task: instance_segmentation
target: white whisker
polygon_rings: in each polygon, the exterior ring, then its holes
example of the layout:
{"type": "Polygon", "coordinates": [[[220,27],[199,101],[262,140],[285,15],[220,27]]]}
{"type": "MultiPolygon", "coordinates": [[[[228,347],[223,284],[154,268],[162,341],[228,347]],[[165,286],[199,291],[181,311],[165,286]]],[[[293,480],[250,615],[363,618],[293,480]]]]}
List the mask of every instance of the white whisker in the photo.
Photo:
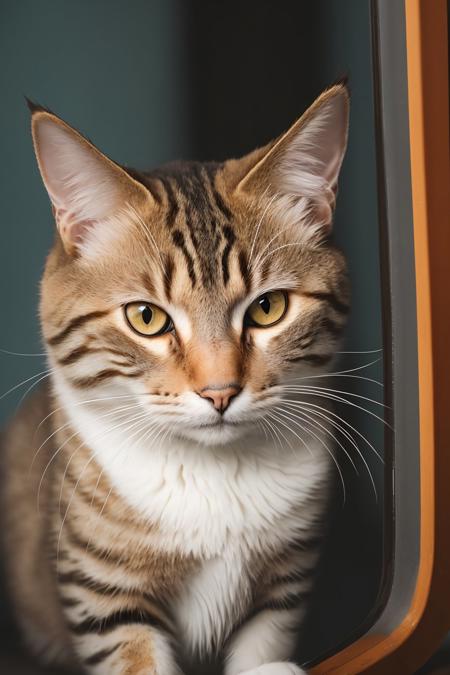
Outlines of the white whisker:
{"type": "Polygon", "coordinates": [[[36,386],[45,379],[46,379],[51,376],[52,372],[48,372],[33,382],[22,395],[16,407],[16,411],[18,410],[21,404],[26,397],[31,391],[36,386]]]}
{"type": "MultiPolygon", "coordinates": [[[[73,489],[66,508],[59,532],[57,543],[57,565],[59,561],[59,554],[61,538],[64,526],[78,486],[87,468],[97,457],[97,453],[91,450],[91,455],[89,459],[85,464],[77,480],[73,489]]],[[[108,429],[106,433],[109,433],[117,428],[125,425],[125,433],[142,422],[143,415],[147,415],[147,413],[143,413],[123,422],[108,429]],[[130,424],[127,428],[126,424],[130,424]],[[131,425],[130,422],[134,422],[131,425]]],[[[66,465],[62,480],[60,494],[60,499],[59,503],[61,508],[63,487],[69,466],[73,458],[78,451],[85,444],[81,443],[71,455],[66,465]]],[[[107,495],[109,496],[112,490],[112,487],[107,495]]],[[[127,436],[124,443],[129,440],[127,436]]],[[[104,509],[106,501],[102,508],[104,509]]]]}
{"type": "MultiPolygon", "coordinates": [[[[49,468],[61,451],[67,444],[71,440],[78,435],[78,431],[75,431],[63,442],[53,454],[47,463],[42,474],[41,478],[39,482],[37,494],[37,506],[38,512],[40,509],[39,505],[40,499],[40,493],[45,476],[49,468]]],[[[102,430],[97,434],[93,437],[96,438],[105,432],[102,430]]],[[[76,452],[85,444],[83,442],[77,447],[76,452]]],[[[125,423],[129,422],[128,418],[125,423]]],[[[111,410],[108,414],[107,415],[111,414],[111,410]]]]}
{"type": "MultiPolygon", "coordinates": [[[[343,397],[336,394],[328,393],[329,392],[322,393],[318,390],[311,390],[305,389],[301,391],[295,389],[295,393],[308,395],[308,394],[314,397],[323,398],[330,400],[336,401],[344,404],[358,409],[373,417],[384,424],[386,426],[392,431],[394,431],[391,425],[383,418],[378,415],[372,411],[361,406],[343,397]]],[[[287,388],[286,391],[290,391],[287,388]]]]}
{"type": "Polygon", "coordinates": [[[383,403],[375,399],[351,392],[347,391],[338,390],[333,388],[329,388],[320,386],[306,385],[285,385],[283,389],[291,391],[305,392],[310,393],[315,391],[347,395],[362,399],[390,410],[390,407],[383,403]]]}
{"type": "Polygon", "coordinates": [[[327,372],[329,373],[323,373],[316,375],[302,376],[291,378],[290,377],[291,381],[298,380],[312,379],[321,378],[326,378],[331,376],[340,375],[351,373],[364,369],[381,362],[382,360],[380,357],[368,363],[354,368],[337,371],[327,372]]]}
{"type": "Polygon", "coordinates": [[[41,376],[45,374],[50,374],[52,369],[47,369],[42,371],[41,371],[22,381],[17,384],[4,393],[0,396],[0,400],[1,400],[17,389],[26,384],[32,380],[41,376]]]}
{"type": "Polygon", "coordinates": [[[378,349],[361,351],[339,351],[335,353],[340,354],[353,354],[351,355],[358,354],[370,354],[383,352],[383,351],[382,347],[378,349]]]}
{"type": "MultiPolygon", "coordinates": [[[[93,403],[109,401],[113,400],[122,399],[136,398],[139,396],[144,396],[146,397],[150,395],[149,393],[144,393],[140,394],[136,393],[136,394],[113,396],[103,397],[99,397],[80,401],[72,404],[72,406],[79,406],[88,404],[93,403]]],[[[35,433],[36,434],[40,427],[52,416],[61,410],[65,410],[65,406],[61,406],[51,411],[51,412],[43,418],[36,428],[35,433]]]]}
{"type": "Polygon", "coordinates": [[[3,349],[0,349],[0,353],[11,356],[28,357],[45,357],[47,353],[21,353],[7,350],[3,349]]]}
{"type": "MultiPolygon", "coordinates": [[[[30,473],[32,469],[38,455],[47,442],[59,432],[68,427],[73,423],[69,420],[59,427],[52,432],[41,444],[34,454],[33,458],[30,464],[29,473],[30,473]]],[[[110,416],[125,410],[128,410],[139,407],[137,403],[129,406],[116,407],[101,416],[97,419],[102,419],[110,416]]]]}
{"type": "MultiPolygon", "coordinates": [[[[364,464],[369,476],[374,492],[376,501],[378,501],[378,495],[374,478],[366,460],[357,445],[354,441],[347,432],[340,427],[334,424],[343,434],[353,445],[364,464]]],[[[348,452],[335,435],[328,431],[344,452],[354,468],[358,476],[359,474],[357,468],[348,452]]],[[[301,414],[306,415],[308,419],[312,419],[315,425],[318,425],[326,430],[326,428],[318,422],[307,412],[301,407],[301,414]]],[[[324,417],[330,422],[329,418],[324,415],[321,416],[324,417]]],[[[296,411],[298,415],[298,408],[296,411]]]]}
{"type": "MultiPolygon", "coordinates": [[[[303,400],[301,402],[291,399],[283,399],[284,402],[288,403],[292,406],[303,405],[308,406],[308,408],[312,408],[317,409],[330,416],[338,420],[344,424],[360,437],[371,449],[378,458],[380,462],[384,463],[383,459],[379,453],[366,437],[346,420],[332,411],[327,408],[323,407],[311,402],[303,400]]],[[[330,422],[332,421],[330,418],[330,422]]]]}
{"type": "Polygon", "coordinates": [[[276,247],[267,253],[259,262],[260,266],[262,266],[265,260],[276,252],[280,250],[284,249],[288,247],[299,246],[305,246],[305,242],[301,242],[293,242],[289,243],[276,247]]]}
{"type": "Polygon", "coordinates": [[[289,223],[288,225],[277,232],[269,241],[266,245],[258,254],[255,259],[255,268],[257,267],[261,258],[272,242],[277,238],[287,231],[287,230],[292,229],[292,223],[289,223]]]}
{"type": "MultiPolygon", "coordinates": [[[[255,234],[252,243],[249,255],[248,263],[249,269],[252,269],[252,259],[255,246],[258,234],[263,220],[268,210],[274,201],[276,197],[275,193],[268,201],[264,209],[260,218],[257,226],[255,230],[255,234]]],[[[268,190],[267,186],[263,194],[263,198],[265,196],[268,190]]]]}
{"type": "Polygon", "coordinates": [[[340,477],[341,482],[343,491],[343,505],[346,501],[346,491],[344,479],[342,472],[336,457],[335,456],[323,439],[319,437],[316,433],[310,430],[305,428],[304,431],[319,441],[331,458],[335,465],[337,470],[340,477]]]}
{"type": "Polygon", "coordinates": [[[167,273],[164,264],[161,253],[153,236],[148,226],[134,207],[129,203],[126,205],[132,210],[140,224],[141,224],[144,230],[145,235],[156,251],[159,259],[160,268],[164,276],[167,277],[167,273]]]}
{"type": "MultiPolygon", "coordinates": [[[[308,413],[302,410],[302,416],[306,417],[306,421],[310,420],[314,421],[314,426],[322,429],[326,435],[330,435],[343,451],[358,476],[359,474],[358,470],[353,460],[348,452],[339,440],[328,428],[314,420],[308,413]]],[[[277,406],[277,411],[283,410],[286,415],[288,419],[291,418],[295,421],[300,428],[303,428],[298,422],[293,412],[287,410],[281,406],[277,406]]],[[[295,413],[298,414],[298,409],[295,413]]],[[[280,415],[284,413],[279,412],[280,415]]]]}
{"type": "MultiPolygon", "coordinates": [[[[283,422],[278,419],[273,409],[272,411],[271,411],[267,413],[267,417],[270,417],[275,423],[282,424],[284,427],[288,428],[283,422]]],[[[286,437],[282,430],[275,424],[275,428],[277,432],[277,434],[279,433],[283,438],[286,442],[291,450],[293,449],[291,444],[290,442],[286,437]]],[[[280,448],[282,448],[283,447],[281,443],[280,444],[280,448]]]]}

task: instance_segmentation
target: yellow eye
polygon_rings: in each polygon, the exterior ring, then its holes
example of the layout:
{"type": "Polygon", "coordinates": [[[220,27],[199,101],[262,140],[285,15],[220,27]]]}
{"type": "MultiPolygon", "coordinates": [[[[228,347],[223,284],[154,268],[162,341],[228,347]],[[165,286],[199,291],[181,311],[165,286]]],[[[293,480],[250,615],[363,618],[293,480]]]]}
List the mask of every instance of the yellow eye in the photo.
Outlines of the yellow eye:
{"type": "Polygon", "coordinates": [[[247,325],[261,327],[269,327],[280,321],[284,316],[286,312],[288,303],[285,291],[271,291],[262,295],[250,304],[246,313],[246,319],[247,325]]]}
{"type": "Polygon", "coordinates": [[[144,336],[156,336],[168,331],[172,326],[172,322],[168,314],[163,310],[157,306],[149,303],[141,302],[134,302],[126,305],[124,309],[126,318],[130,326],[138,333],[144,336]]]}

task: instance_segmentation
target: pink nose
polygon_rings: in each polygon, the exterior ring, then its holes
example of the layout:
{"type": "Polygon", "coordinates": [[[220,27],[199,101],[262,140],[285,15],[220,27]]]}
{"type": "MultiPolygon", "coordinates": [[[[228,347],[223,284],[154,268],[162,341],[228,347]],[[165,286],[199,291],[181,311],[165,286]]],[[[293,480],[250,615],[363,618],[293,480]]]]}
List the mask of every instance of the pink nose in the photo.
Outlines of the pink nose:
{"type": "Polygon", "coordinates": [[[223,414],[229,405],[232,399],[239,394],[242,388],[238,385],[233,384],[228,386],[216,385],[218,386],[209,385],[197,393],[204,398],[210,400],[216,410],[223,414]]]}

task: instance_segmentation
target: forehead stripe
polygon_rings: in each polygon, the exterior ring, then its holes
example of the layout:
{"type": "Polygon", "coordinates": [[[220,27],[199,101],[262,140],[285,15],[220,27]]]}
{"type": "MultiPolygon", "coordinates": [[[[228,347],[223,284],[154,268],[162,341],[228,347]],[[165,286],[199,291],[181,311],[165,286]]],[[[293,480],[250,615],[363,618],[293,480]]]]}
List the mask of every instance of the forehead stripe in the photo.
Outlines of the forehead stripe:
{"type": "Polygon", "coordinates": [[[226,205],[222,196],[218,191],[215,185],[214,180],[214,176],[217,170],[217,165],[211,165],[207,167],[203,167],[203,174],[210,188],[211,193],[214,200],[214,204],[219,211],[229,220],[231,219],[233,214],[227,205],[226,205]]]}
{"type": "Polygon", "coordinates": [[[224,285],[226,286],[229,280],[229,256],[234,243],[236,239],[236,237],[233,231],[228,225],[223,228],[223,234],[226,240],[226,244],[222,256],[222,270],[224,285]]]}
{"type": "Polygon", "coordinates": [[[174,266],[174,262],[172,256],[168,255],[166,257],[165,263],[164,286],[165,295],[168,302],[171,302],[171,290],[173,278],[174,266]]]}
{"type": "Polygon", "coordinates": [[[171,183],[170,179],[161,177],[160,179],[165,189],[168,205],[168,209],[166,215],[166,224],[169,229],[172,229],[180,209],[180,207],[171,183]]]}
{"type": "Polygon", "coordinates": [[[248,261],[246,253],[242,249],[239,253],[238,258],[239,268],[245,287],[247,294],[251,289],[251,280],[248,267],[248,261]]]}
{"type": "Polygon", "coordinates": [[[150,295],[150,296],[154,296],[156,292],[154,283],[153,282],[151,278],[147,272],[142,273],[142,280],[144,288],[147,290],[150,295]]]}
{"type": "Polygon", "coordinates": [[[172,238],[174,245],[178,247],[182,252],[185,258],[189,276],[193,287],[196,285],[196,276],[194,266],[194,262],[192,257],[187,249],[183,233],[179,230],[175,230],[172,234],[172,238]]]}

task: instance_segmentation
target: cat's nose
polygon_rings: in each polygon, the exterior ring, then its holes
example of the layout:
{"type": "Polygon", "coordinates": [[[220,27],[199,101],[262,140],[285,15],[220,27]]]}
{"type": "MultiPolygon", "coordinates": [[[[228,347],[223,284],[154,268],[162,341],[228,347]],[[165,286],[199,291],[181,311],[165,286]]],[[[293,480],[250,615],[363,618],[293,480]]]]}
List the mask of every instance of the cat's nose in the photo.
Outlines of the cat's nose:
{"type": "Polygon", "coordinates": [[[209,400],[217,411],[223,414],[229,405],[232,399],[240,393],[241,388],[238,384],[219,385],[208,385],[197,392],[202,397],[209,400]]]}

